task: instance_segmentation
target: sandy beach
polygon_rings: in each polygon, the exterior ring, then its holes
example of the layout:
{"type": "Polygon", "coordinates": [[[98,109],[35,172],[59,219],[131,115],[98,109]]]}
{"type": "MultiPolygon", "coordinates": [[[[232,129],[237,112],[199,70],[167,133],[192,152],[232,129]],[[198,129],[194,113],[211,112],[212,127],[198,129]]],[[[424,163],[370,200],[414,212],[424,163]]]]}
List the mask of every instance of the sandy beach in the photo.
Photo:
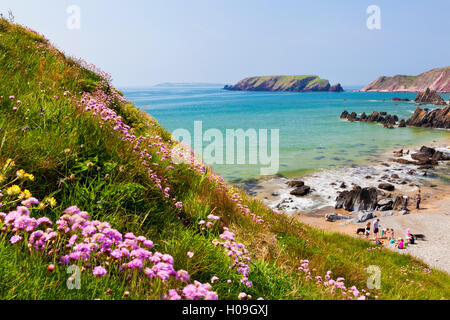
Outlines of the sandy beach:
{"type": "MultiPolygon", "coordinates": [[[[329,222],[325,220],[324,215],[335,212],[352,218],[356,217],[344,209],[334,209],[336,196],[339,192],[339,185],[343,182],[349,186],[358,185],[362,187],[375,186],[381,182],[388,182],[395,185],[395,190],[391,193],[394,198],[397,194],[410,196],[408,208],[411,213],[404,215],[399,214],[398,210],[390,210],[393,214],[385,216],[386,212],[378,211],[373,212],[380,220],[380,228],[394,228],[396,238],[405,238],[408,228],[412,234],[423,234],[426,238],[417,240],[415,244],[407,246],[405,250],[399,250],[384,240],[385,247],[404,254],[410,254],[424,261],[430,266],[450,273],[450,206],[450,183],[441,177],[448,175],[450,162],[444,160],[433,170],[418,170],[417,166],[407,165],[400,165],[391,161],[395,149],[379,156],[379,160],[366,166],[354,166],[349,168],[323,171],[297,178],[305,182],[313,191],[305,197],[296,197],[289,194],[288,179],[278,178],[263,180],[252,190],[255,196],[277,211],[286,213],[307,224],[320,229],[331,232],[337,232],[365,239],[365,236],[356,234],[356,228],[365,226],[366,223],[358,223],[348,220],[329,222]],[[415,199],[419,185],[421,189],[422,201],[420,210],[416,210],[415,199]]],[[[426,145],[441,150],[448,150],[450,145],[450,137],[441,140],[432,142],[426,145]]],[[[411,160],[410,154],[419,150],[421,146],[406,146],[402,149],[411,151],[403,158],[411,160]]],[[[374,241],[372,233],[367,241],[374,241]]]]}

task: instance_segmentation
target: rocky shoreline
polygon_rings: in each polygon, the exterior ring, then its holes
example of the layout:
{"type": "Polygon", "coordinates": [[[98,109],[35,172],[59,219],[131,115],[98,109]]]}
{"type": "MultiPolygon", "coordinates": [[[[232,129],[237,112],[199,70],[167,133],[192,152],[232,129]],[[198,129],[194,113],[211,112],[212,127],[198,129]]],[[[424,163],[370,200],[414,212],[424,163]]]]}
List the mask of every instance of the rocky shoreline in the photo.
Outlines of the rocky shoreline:
{"type": "MultiPolygon", "coordinates": [[[[374,122],[382,124],[384,128],[392,129],[396,126],[400,128],[408,126],[418,127],[450,129],[450,106],[446,106],[446,102],[434,91],[428,89],[423,92],[419,92],[415,100],[416,103],[429,103],[437,105],[442,105],[447,107],[434,109],[430,111],[428,108],[421,109],[419,105],[412,116],[408,120],[402,119],[400,120],[397,115],[392,115],[385,112],[381,112],[373,111],[369,116],[364,112],[360,114],[344,110],[340,116],[341,119],[345,119],[351,122],[357,121],[362,122],[374,122]]],[[[407,99],[393,98],[393,101],[410,101],[407,99]]]]}
{"type": "Polygon", "coordinates": [[[432,147],[407,148],[392,150],[376,163],[372,165],[356,165],[346,168],[319,171],[297,179],[290,179],[279,177],[261,181],[251,189],[255,196],[263,201],[274,210],[280,213],[289,215],[303,222],[328,231],[345,233],[356,237],[355,230],[376,218],[380,219],[383,227],[395,227],[399,234],[409,229],[427,234],[429,240],[405,251],[425,260],[430,264],[450,272],[445,266],[448,258],[435,248],[437,239],[446,239],[450,236],[445,228],[449,222],[450,184],[439,180],[441,176],[447,174],[450,163],[450,141],[446,138],[445,143],[439,142],[432,147]],[[414,201],[410,199],[409,210],[404,210],[404,194],[412,198],[417,194],[418,186],[422,189],[423,201],[426,205],[425,211],[420,212],[421,216],[417,218],[414,201]],[[437,200],[444,201],[441,208],[430,205],[437,200]],[[437,225],[436,234],[431,234],[431,227],[437,225]],[[416,221],[420,221],[420,225],[415,225],[416,221]],[[421,212],[428,212],[424,216],[421,212]]]}

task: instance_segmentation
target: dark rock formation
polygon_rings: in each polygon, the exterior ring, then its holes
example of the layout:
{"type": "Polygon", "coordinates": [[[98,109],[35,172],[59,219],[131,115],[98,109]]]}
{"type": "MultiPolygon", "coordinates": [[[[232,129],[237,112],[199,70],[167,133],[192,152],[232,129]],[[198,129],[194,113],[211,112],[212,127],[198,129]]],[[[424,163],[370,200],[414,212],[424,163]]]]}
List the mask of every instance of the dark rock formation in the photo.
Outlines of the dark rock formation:
{"type": "Polygon", "coordinates": [[[335,92],[344,92],[344,90],[341,85],[342,84],[338,83],[330,87],[328,91],[335,92]]]}
{"type": "Polygon", "coordinates": [[[396,97],[391,100],[396,101],[410,101],[410,99],[406,98],[403,99],[401,98],[396,97]]]}
{"type": "Polygon", "coordinates": [[[435,109],[431,111],[417,107],[412,117],[407,120],[406,123],[409,126],[423,127],[440,128],[450,129],[450,106],[447,106],[441,109],[435,109]]]}
{"type": "Polygon", "coordinates": [[[290,193],[291,195],[300,196],[304,196],[310,192],[310,187],[308,186],[305,185],[298,187],[291,191],[290,193]]]}
{"type": "Polygon", "coordinates": [[[304,182],[299,180],[293,180],[288,182],[288,187],[295,187],[295,188],[304,186],[304,182]]]}
{"type": "Polygon", "coordinates": [[[394,185],[387,183],[382,183],[378,185],[378,188],[383,190],[390,191],[394,191],[395,187],[394,185]]]}
{"type": "Polygon", "coordinates": [[[427,103],[439,105],[446,105],[445,101],[434,90],[430,90],[430,88],[427,88],[426,90],[422,92],[418,92],[418,94],[414,101],[417,103],[427,103]]]}
{"type": "Polygon", "coordinates": [[[344,191],[339,194],[336,199],[336,203],[335,208],[338,209],[342,208],[348,211],[353,211],[372,210],[376,209],[377,205],[377,192],[376,188],[356,188],[350,191],[344,191]]]}

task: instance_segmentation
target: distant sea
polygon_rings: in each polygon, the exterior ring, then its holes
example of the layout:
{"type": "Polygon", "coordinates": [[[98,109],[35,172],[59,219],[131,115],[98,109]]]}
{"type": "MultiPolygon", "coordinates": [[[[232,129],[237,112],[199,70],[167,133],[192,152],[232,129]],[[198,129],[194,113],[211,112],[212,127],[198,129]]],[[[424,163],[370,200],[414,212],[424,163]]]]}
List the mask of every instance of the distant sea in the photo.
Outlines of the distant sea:
{"type": "MultiPolygon", "coordinates": [[[[138,106],[156,118],[161,125],[170,131],[180,128],[188,129],[193,136],[194,121],[202,121],[203,132],[210,128],[217,128],[225,135],[225,129],[279,129],[280,137],[280,164],[279,173],[288,177],[301,175],[308,172],[320,169],[342,168],[354,164],[361,164],[375,160],[381,154],[392,148],[421,144],[450,135],[448,130],[416,128],[404,128],[386,129],[377,124],[342,121],[339,117],[343,110],[370,113],[375,110],[389,112],[407,120],[412,114],[417,106],[414,102],[392,102],[393,97],[415,99],[416,93],[366,93],[349,91],[359,89],[358,87],[348,88],[342,93],[327,92],[305,93],[241,92],[223,90],[223,85],[191,84],[164,84],[147,88],[122,88],[124,95],[138,106]]],[[[258,178],[260,173],[258,165],[211,165],[215,170],[229,181],[237,181],[252,178],[258,178]]],[[[442,95],[445,100],[450,99],[450,94],[442,95]]]]}

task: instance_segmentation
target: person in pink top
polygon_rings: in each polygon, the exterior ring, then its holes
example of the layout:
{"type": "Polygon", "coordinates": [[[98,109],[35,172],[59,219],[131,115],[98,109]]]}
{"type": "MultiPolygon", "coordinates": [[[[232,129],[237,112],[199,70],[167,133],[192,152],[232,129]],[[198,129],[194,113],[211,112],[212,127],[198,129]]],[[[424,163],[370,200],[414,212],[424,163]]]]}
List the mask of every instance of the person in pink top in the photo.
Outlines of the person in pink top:
{"type": "Polygon", "coordinates": [[[404,249],[404,244],[403,239],[400,239],[400,240],[398,244],[398,249],[404,249]]]}

